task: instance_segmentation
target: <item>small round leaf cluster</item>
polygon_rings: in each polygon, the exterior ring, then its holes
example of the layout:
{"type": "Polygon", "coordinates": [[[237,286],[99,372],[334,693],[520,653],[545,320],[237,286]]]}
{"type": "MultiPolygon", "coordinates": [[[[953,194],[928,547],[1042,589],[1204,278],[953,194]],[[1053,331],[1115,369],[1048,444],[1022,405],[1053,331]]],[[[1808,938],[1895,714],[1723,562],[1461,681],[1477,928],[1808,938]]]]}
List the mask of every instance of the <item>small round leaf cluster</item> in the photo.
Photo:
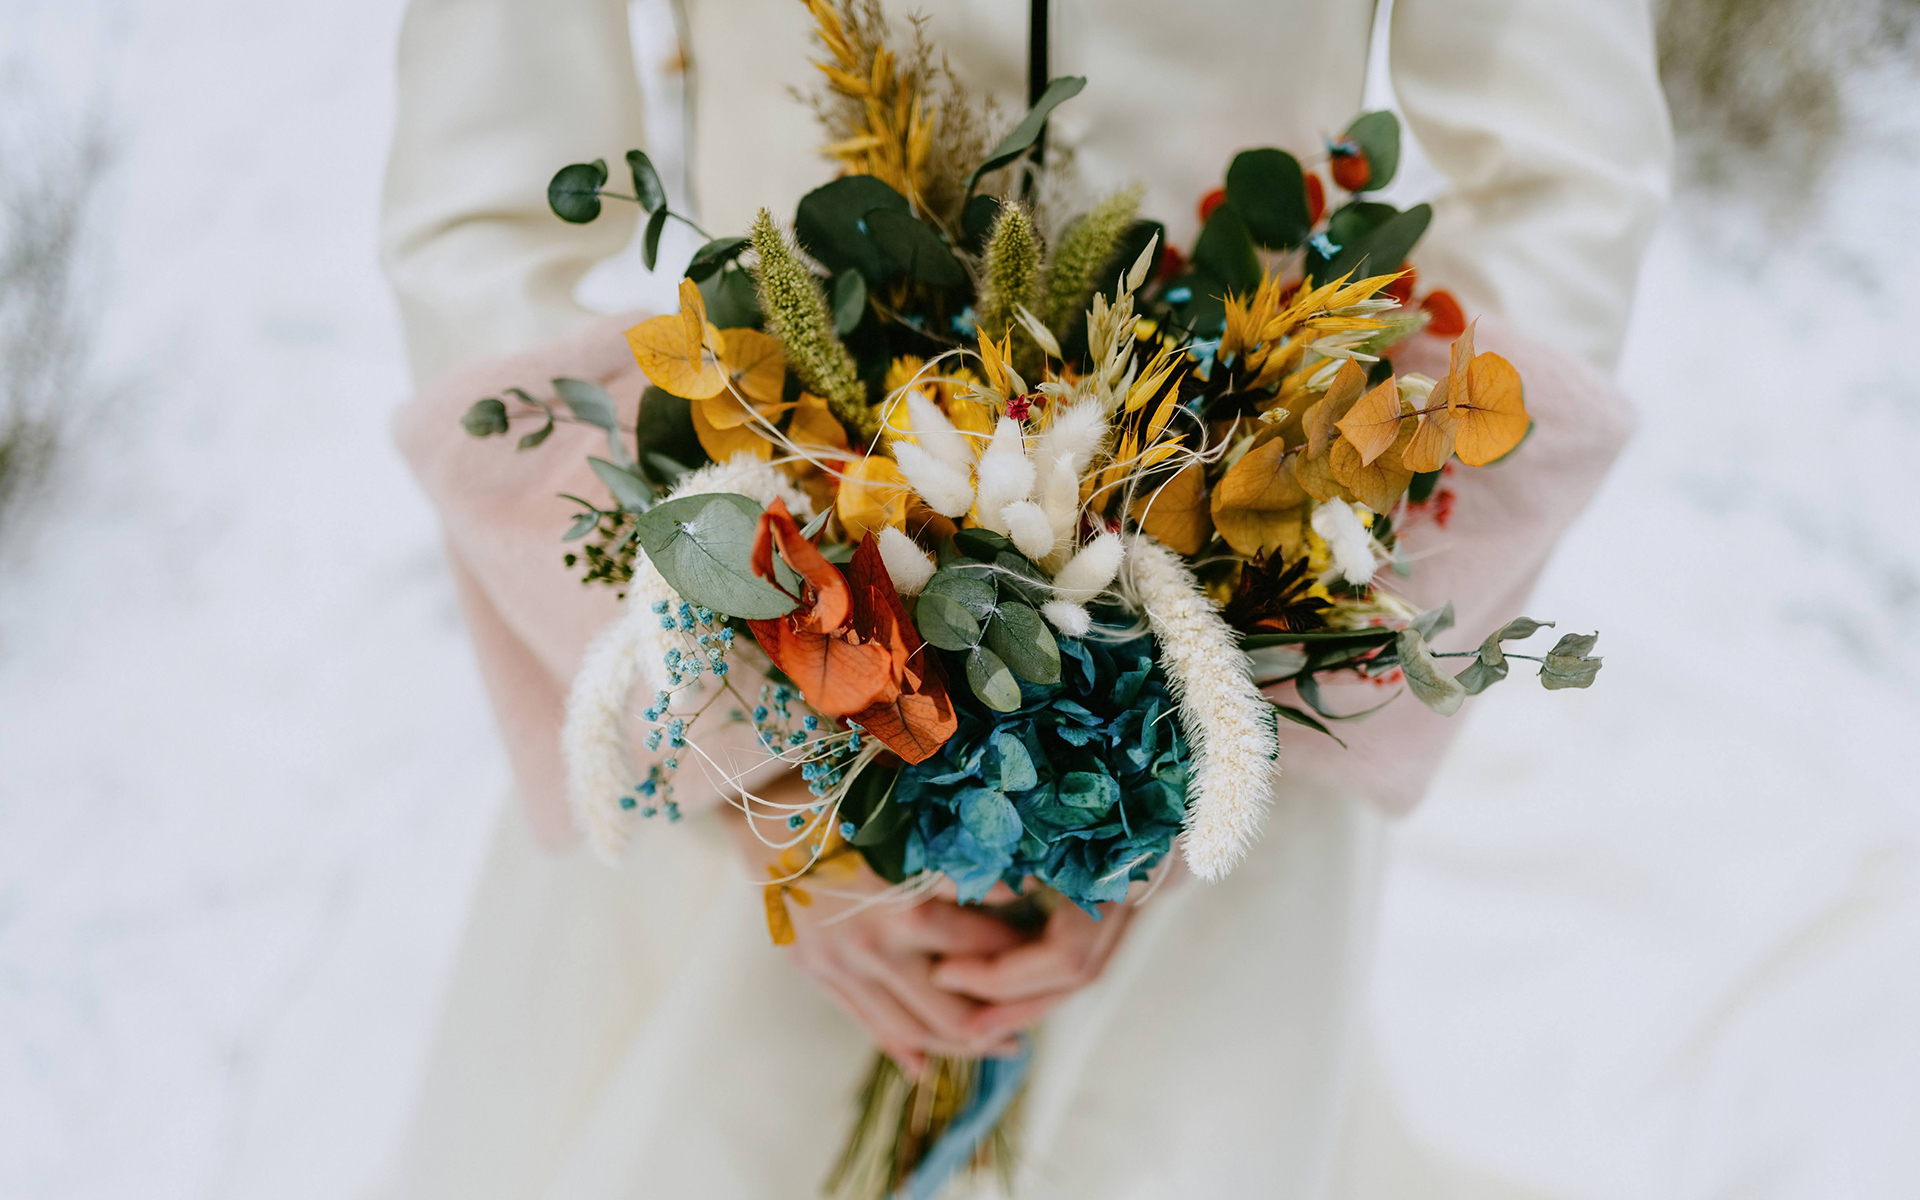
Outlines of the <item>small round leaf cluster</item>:
{"type": "Polygon", "coordinates": [[[978,901],[1001,879],[1017,889],[1029,875],[1086,909],[1124,898],[1130,882],[1145,879],[1178,835],[1184,815],[1188,754],[1172,700],[1148,635],[1117,642],[1098,638],[1059,638],[1062,670],[1057,684],[1021,683],[1022,704],[1011,712],[996,711],[972,695],[953,693],[959,728],[939,754],[899,772],[892,800],[912,817],[902,825],[904,873],[937,870],[955,880],[962,901],[978,901]]]}

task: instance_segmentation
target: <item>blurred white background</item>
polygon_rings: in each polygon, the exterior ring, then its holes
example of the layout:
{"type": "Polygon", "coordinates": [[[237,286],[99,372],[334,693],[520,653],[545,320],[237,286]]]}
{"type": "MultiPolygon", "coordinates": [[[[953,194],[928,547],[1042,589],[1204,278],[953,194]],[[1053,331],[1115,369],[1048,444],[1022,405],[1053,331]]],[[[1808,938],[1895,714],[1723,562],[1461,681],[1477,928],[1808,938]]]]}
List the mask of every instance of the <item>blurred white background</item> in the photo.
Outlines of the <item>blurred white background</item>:
{"type": "MultiPolygon", "coordinates": [[[[395,315],[373,249],[400,0],[12,0],[0,10],[0,209],[8,223],[78,215],[70,250],[25,264],[6,242],[6,326],[27,294],[42,322],[5,341],[14,486],[0,491],[0,1195],[53,1200],[353,1196],[371,1176],[401,1117],[504,775],[425,505],[386,440],[386,417],[407,388],[395,315]]],[[[1571,1198],[1860,1200],[1920,1196],[1920,640],[1920,538],[1909,487],[1920,458],[1920,372],[1908,350],[1920,321],[1920,78],[1868,7],[1801,1],[1791,22],[1746,42],[1799,39],[1835,81],[1831,92],[1776,88],[1775,107],[1714,124],[1717,60],[1741,42],[1675,19],[1675,93],[1690,170],[1650,254],[1622,376],[1642,411],[1642,431],[1599,502],[1564,546],[1532,610],[1601,633],[1608,667],[1591,693],[1508,686],[1481,700],[1437,790],[1398,834],[1374,999],[1382,1061],[1420,1130],[1571,1198]]],[[[675,136],[664,7],[643,0],[635,52],[657,77],[650,117],[663,147],[675,136]]],[[[640,286],[636,255],[600,282],[607,295],[640,286]]]]}

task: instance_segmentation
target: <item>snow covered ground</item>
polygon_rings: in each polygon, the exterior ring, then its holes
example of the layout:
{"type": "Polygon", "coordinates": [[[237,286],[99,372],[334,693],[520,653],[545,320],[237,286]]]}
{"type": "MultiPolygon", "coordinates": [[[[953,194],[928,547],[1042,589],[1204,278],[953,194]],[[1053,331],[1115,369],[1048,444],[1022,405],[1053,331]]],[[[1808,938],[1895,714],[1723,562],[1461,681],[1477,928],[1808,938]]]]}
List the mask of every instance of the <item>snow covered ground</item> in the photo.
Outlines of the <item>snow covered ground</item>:
{"type": "MultiPolygon", "coordinates": [[[[373,254],[398,0],[17,1],[0,14],[0,60],[23,55],[73,103],[98,95],[118,138],[106,195],[98,364],[117,395],[76,448],[38,543],[0,574],[0,1194],[37,1200],[348,1197],[371,1175],[401,1110],[504,775],[424,505],[386,441],[385,417],[406,388],[395,317],[373,254]]],[[[1418,1128],[1528,1181],[1593,1200],[1908,1198],[1920,1182],[1920,789],[1912,776],[1920,719],[1920,533],[1905,515],[1920,442],[1920,376],[1904,349],[1920,318],[1920,245],[1911,234],[1920,175],[1920,88],[1876,74],[1888,116],[1852,149],[1811,228],[1776,242],[1742,209],[1712,213],[1686,197],[1653,246],[1623,374],[1643,413],[1642,431],[1599,503],[1567,543],[1532,609],[1602,633],[1609,666],[1593,692],[1548,694],[1513,682],[1484,699],[1430,803],[1399,832],[1375,994],[1382,1056],[1418,1128]]]]}

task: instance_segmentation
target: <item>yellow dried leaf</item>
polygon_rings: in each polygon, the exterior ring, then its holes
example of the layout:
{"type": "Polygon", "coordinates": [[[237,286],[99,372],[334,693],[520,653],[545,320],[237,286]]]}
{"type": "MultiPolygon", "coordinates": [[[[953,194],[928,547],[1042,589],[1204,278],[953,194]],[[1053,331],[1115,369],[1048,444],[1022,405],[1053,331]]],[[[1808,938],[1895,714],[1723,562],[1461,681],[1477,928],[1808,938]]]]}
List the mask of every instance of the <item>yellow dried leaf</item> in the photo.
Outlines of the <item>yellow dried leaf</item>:
{"type": "Polygon", "coordinates": [[[803,391],[787,431],[788,439],[803,449],[826,450],[849,453],[849,444],[844,428],[832,414],[825,399],[803,391]]]}
{"type": "Polygon", "coordinates": [[[1334,479],[1349,490],[1362,504],[1378,513],[1388,512],[1405,493],[1414,473],[1403,464],[1402,452],[1415,434],[1410,424],[1403,424],[1393,445],[1372,463],[1364,463],[1357,448],[1344,438],[1334,444],[1329,456],[1329,470],[1334,479]]]}
{"type": "Polygon", "coordinates": [[[1308,414],[1308,430],[1307,457],[1319,458],[1325,455],[1335,436],[1336,423],[1347,414],[1365,390],[1366,370],[1353,360],[1348,360],[1339,368],[1321,401],[1308,414]]]}
{"type": "Polygon", "coordinates": [[[1129,512],[1145,533],[1182,555],[1197,554],[1211,538],[1213,529],[1208,507],[1204,468],[1198,463],[1193,463],[1181,470],[1155,491],[1137,499],[1129,512]]]}
{"type": "Polygon", "coordinates": [[[1137,411],[1158,393],[1179,365],[1185,349],[1168,344],[1158,351],[1129,391],[1124,403],[1124,412],[1131,413],[1137,411]]]}
{"type": "Polygon", "coordinates": [[[650,319],[626,332],[635,360],[652,383],[670,393],[694,401],[710,398],[726,388],[726,377],[714,355],[714,348],[722,345],[721,332],[705,321],[704,304],[691,280],[681,281],[682,311],[650,319]]]}
{"type": "Polygon", "coordinates": [[[796,933],[789,913],[785,904],[785,888],[777,883],[768,883],[763,890],[768,928],[772,942],[776,946],[790,945],[795,941],[796,933]]]}
{"type": "Polygon", "coordinates": [[[1471,466],[1485,465],[1508,453],[1524,438],[1530,425],[1530,418],[1524,406],[1522,382],[1516,369],[1499,354],[1483,353],[1472,358],[1470,368],[1471,403],[1456,409],[1449,396],[1449,412],[1455,414],[1459,424],[1453,448],[1463,462],[1471,466]]]}
{"type": "Polygon", "coordinates": [[[1308,497],[1287,463],[1284,441],[1275,437],[1251,449],[1215,484],[1209,508],[1214,525],[1236,553],[1246,557],[1269,555],[1299,536],[1300,513],[1308,497]]]}
{"type": "Polygon", "coordinates": [[[1329,453],[1316,456],[1298,454],[1289,459],[1295,480],[1313,500],[1323,502],[1334,498],[1353,499],[1351,493],[1331,474],[1329,453]]]}
{"type": "Polygon", "coordinates": [[[910,486],[897,464],[891,459],[878,454],[871,454],[849,465],[842,478],[836,508],[839,518],[851,541],[856,543],[868,534],[887,526],[899,526],[904,523],[910,486]]]}
{"type": "Polygon", "coordinates": [[[720,359],[735,389],[756,405],[771,405],[780,402],[785,381],[786,357],[781,343],[775,338],[757,330],[742,327],[726,331],[722,336],[720,359]]]}
{"type": "Polygon", "coordinates": [[[763,461],[770,459],[772,446],[756,425],[747,423],[746,409],[730,396],[722,396],[691,404],[691,416],[697,438],[706,454],[716,462],[725,462],[744,451],[763,461]],[[714,423],[711,413],[713,407],[740,414],[739,420],[725,426],[714,423]]]}
{"type": "Polygon", "coordinates": [[[1359,453],[1361,462],[1369,465],[1388,449],[1399,435],[1403,420],[1402,404],[1396,380],[1389,378],[1363,396],[1335,425],[1359,453]]]}
{"type": "Polygon", "coordinates": [[[1152,444],[1166,426],[1179,405],[1177,391],[1169,393],[1155,410],[1147,425],[1143,440],[1147,444],[1152,444]]]}
{"type": "Polygon", "coordinates": [[[1442,391],[1445,386],[1444,379],[1435,389],[1415,425],[1415,433],[1402,456],[1403,464],[1415,472],[1438,471],[1453,454],[1458,423],[1447,411],[1442,391]]]}
{"type": "Polygon", "coordinates": [[[1470,364],[1475,355],[1474,344],[1476,322],[1470,324],[1451,345],[1449,371],[1445,381],[1448,386],[1447,403],[1449,414],[1458,418],[1460,409],[1472,403],[1470,364]]]}

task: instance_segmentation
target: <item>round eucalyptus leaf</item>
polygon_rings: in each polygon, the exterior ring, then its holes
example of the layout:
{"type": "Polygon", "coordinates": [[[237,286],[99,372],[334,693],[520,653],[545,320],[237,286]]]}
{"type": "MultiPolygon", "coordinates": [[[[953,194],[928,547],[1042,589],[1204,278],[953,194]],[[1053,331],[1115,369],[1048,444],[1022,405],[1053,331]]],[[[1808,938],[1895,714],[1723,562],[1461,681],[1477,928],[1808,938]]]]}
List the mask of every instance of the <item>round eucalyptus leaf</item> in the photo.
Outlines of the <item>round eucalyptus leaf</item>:
{"type": "Polygon", "coordinates": [[[857,269],[847,269],[835,278],[832,288],[832,313],[835,333],[842,337],[849,335],[858,327],[867,312],[868,291],[864,278],[857,269]]]}
{"type": "Polygon", "coordinates": [[[758,328],[763,320],[754,283],[750,275],[736,264],[730,265],[700,282],[700,288],[710,322],[721,330],[744,327],[758,328]]]}
{"type": "Polygon", "coordinates": [[[998,655],[986,647],[976,647],[968,653],[966,661],[966,674],[969,685],[975,695],[990,708],[1002,712],[1011,712],[1019,707],[1021,699],[1019,686],[1013,674],[998,655]]]}
{"type": "Polygon", "coordinates": [[[966,606],[949,594],[938,592],[923,592],[917,603],[914,617],[916,626],[924,640],[941,649],[953,651],[969,650],[980,642],[982,630],[979,622],[966,606]]]}
{"type": "Polygon", "coordinates": [[[510,425],[505,404],[498,398],[487,398],[475,402],[461,418],[462,427],[470,435],[476,437],[487,437],[506,433],[510,425]]]}
{"type": "Polygon", "coordinates": [[[805,251],[834,273],[851,267],[872,280],[887,278],[891,273],[882,252],[869,233],[871,215],[881,211],[910,215],[912,208],[904,196],[871,175],[843,176],[811,192],[800,200],[795,217],[795,236],[805,251]]]}
{"type": "Polygon", "coordinates": [[[751,244],[748,237],[734,236],[714,239],[701,246],[692,257],[685,272],[686,277],[699,282],[703,281],[739,256],[751,244]]]}
{"type": "Polygon", "coordinates": [[[1345,132],[1345,137],[1359,145],[1366,157],[1369,173],[1364,191],[1378,190],[1388,185],[1396,173],[1400,151],[1400,132],[1398,119],[1392,112],[1383,110],[1364,114],[1354,120],[1345,132]]]}
{"type": "Polygon", "coordinates": [[[1302,167],[1294,156],[1280,149],[1264,148],[1244,151],[1233,159],[1226,176],[1226,200],[1243,219],[1256,242],[1270,250],[1284,250],[1300,245],[1311,232],[1310,212],[1302,167]]]}
{"type": "Polygon", "coordinates": [[[1036,609],[1020,601],[1003,601],[985,627],[985,642],[1018,676],[1036,684],[1058,683],[1061,675],[1060,651],[1052,631],[1036,609]]]}
{"type": "Polygon", "coordinates": [[[634,471],[596,457],[588,457],[588,464],[620,507],[631,512],[643,512],[653,506],[655,497],[647,481],[634,471]]]}
{"type": "Polygon", "coordinates": [[[794,601],[755,575],[751,568],[752,548],[762,507],[747,496],[729,493],[692,495],[654,506],[638,518],[637,529],[641,545],[665,581],[685,600],[729,616],[751,619],[771,619],[792,611],[794,601]]]}
{"type": "Polygon", "coordinates": [[[976,621],[984,621],[994,609],[997,598],[997,588],[991,580],[984,575],[963,565],[940,569],[929,581],[921,595],[936,594],[955,601],[965,608],[976,621]]]}
{"type": "Polygon", "coordinates": [[[549,205],[556,216],[571,223],[588,223],[597,218],[603,206],[598,193],[609,177],[604,159],[590,163],[571,164],[560,169],[551,179],[548,189],[549,205]]]}
{"type": "Polygon", "coordinates": [[[1245,220],[1232,204],[1221,204],[1206,223],[1195,246],[1192,262],[1195,270],[1238,294],[1251,293],[1260,285],[1262,270],[1254,240],[1245,220]]]}
{"type": "Polygon", "coordinates": [[[657,172],[647,155],[639,150],[629,150],[626,156],[634,184],[635,194],[642,208],[650,213],[665,209],[667,202],[665,191],[657,172]]]}
{"type": "Polygon", "coordinates": [[[952,287],[966,282],[967,275],[941,235],[929,225],[915,218],[909,213],[880,208],[870,211],[865,218],[868,235],[894,273],[903,275],[932,287],[952,287]]]}

